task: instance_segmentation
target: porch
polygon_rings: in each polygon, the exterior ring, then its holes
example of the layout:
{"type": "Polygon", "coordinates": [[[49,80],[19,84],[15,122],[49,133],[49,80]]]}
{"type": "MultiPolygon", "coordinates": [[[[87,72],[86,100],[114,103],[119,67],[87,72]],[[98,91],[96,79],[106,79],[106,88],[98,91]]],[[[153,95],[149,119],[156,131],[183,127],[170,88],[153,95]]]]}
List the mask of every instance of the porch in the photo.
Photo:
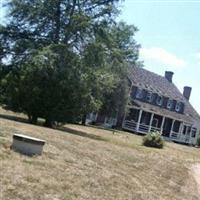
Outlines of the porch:
{"type": "Polygon", "coordinates": [[[195,144],[196,138],[196,134],[197,130],[190,124],[174,119],[151,112],[140,109],[134,108],[130,108],[128,113],[125,115],[124,120],[122,126],[123,129],[139,133],[146,134],[152,131],[157,131],[163,134],[161,135],[174,141],[186,143],[195,144]]]}

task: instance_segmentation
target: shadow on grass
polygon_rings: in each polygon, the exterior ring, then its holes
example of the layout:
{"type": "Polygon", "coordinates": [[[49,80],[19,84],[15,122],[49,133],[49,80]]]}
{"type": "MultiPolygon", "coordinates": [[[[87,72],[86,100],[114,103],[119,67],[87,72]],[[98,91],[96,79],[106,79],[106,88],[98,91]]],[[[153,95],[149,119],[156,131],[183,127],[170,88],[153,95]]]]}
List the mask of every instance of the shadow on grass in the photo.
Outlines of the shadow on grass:
{"type": "Polygon", "coordinates": [[[0,118],[1,118],[14,121],[18,122],[29,123],[28,120],[28,119],[21,117],[17,116],[13,116],[4,114],[0,114],[0,118]]]}
{"type": "Polygon", "coordinates": [[[99,125],[94,125],[88,124],[87,126],[89,127],[98,129],[103,130],[109,131],[113,133],[116,133],[121,131],[123,129],[119,128],[111,128],[99,125]]]}
{"type": "MultiPolygon", "coordinates": [[[[89,134],[83,131],[77,130],[71,128],[65,127],[57,127],[54,129],[66,132],[70,134],[76,135],[88,138],[95,140],[102,141],[108,141],[107,139],[100,136],[89,134]]],[[[14,121],[28,124],[32,125],[34,125],[29,123],[28,119],[22,117],[9,115],[4,114],[0,114],[0,118],[1,118],[14,121]]],[[[45,127],[40,123],[39,123],[35,126],[40,126],[45,128],[47,127],[45,127]]],[[[95,128],[97,128],[96,126],[95,128]]]]}
{"type": "Polygon", "coordinates": [[[38,126],[46,128],[48,127],[43,126],[44,121],[43,123],[43,121],[39,119],[37,123],[38,124],[33,124],[29,122],[28,118],[17,116],[2,114],[0,114],[0,118],[13,121],[27,124],[38,126]]]}
{"type": "Polygon", "coordinates": [[[104,138],[103,137],[91,134],[89,134],[83,131],[72,129],[74,128],[64,127],[58,127],[57,130],[60,130],[71,134],[80,136],[88,138],[95,140],[102,141],[108,141],[108,139],[104,138]]]}

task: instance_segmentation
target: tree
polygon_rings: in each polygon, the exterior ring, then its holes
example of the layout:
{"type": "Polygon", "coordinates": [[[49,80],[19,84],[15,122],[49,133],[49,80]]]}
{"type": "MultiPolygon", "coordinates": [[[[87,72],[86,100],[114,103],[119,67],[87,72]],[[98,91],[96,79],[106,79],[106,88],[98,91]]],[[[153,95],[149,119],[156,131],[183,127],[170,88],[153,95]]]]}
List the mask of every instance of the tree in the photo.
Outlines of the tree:
{"type": "Polygon", "coordinates": [[[7,62],[2,69],[1,90],[3,95],[0,98],[0,102],[8,108],[17,112],[23,112],[28,115],[31,122],[36,123],[38,116],[46,119],[46,125],[51,127],[54,121],[61,122],[73,122],[78,121],[91,111],[97,111],[101,108],[109,112],[111,108],[113,112],[122,109],[122,102],[117,98],[120,94],[124,102],[127,97],[126,88],[126,79],[128,63],[136,65],[138,57],[138,46],[133,38],[134,34],[137,29],[133,26],[129,26],[122,22],[117,23],[115,18],[119,11],[117,7],[118,0],[70,0],[66,2],[65,0],[12,0],[7,5],[10,11],[8,17],[10,20],[8,24],[4,26],[0,26],[0,40],[3,41],[3,51],[1,51],[1,60],[9,57],[9,69],[7,62]],[[109,109],[106,105],[110,105],[109,109]]]}
{"type": "Polygon", "coordinates": [[[64,43],[64,44],[73,46],[75,50],[80,52],[84,44],[88,43],[88,41],[101,26],[103,24],[110,24],[114,23],[114,18],[118,12],[117,6],[118,0],[41,0],[11,0],[6,5],[9,12],[7,18],[8,24],[5,26],[1,25],[0,30],[0,39],[5,42],[5,50],[4,55],[11,55],[14,62],[18,62],[24,58],[34,49],[37,49],[52,44],[64,43]]]}
{"type": "Polygon", "coordinates": [[[45,126],[51,126],[54,121],[62,122],[71,120],[72,122],[74,117],[78,117],[78,113],[76,113],[76,108],[79,98],[75,95],[79,93],[74,89],[81,90],[77,88],[82,86],[80,77],[83,75],[78,56],[72,52],[71,53],[65,45],[52,45],[37,51],[26,60],[17,72],[13,70],[7,75],[2,84],[6,89],[6,95],[4,103],[7,105],[7,108],[18,112],[23,112],[28,115],[31,122],[36,123],[38,116],[46,119],[45,126]]]}
{"type": "MultiPolygon", "coordinates": [[[[64,45],[56,45],[54,44],[37,51],[27,59],[17,72],[13,70],[2,80],[1,85],[5,90],[4,103],[7,109],[10,109],[16,112],[22,112],[27,114],[31,123],[36,123],[38,117],[46,119],[45,125],[51,127],[54,122],[76,122],[81,120],[82,116],[86,113],[98,110],[101,104],[100,98],[97,94],[102,94],[104,89],[104,85],[109,86],[106,84],[99,86],[100,82],[105,81],[104,78],[97,78],[99,74],[89,68],[81,63],[81,58],[72,51],[69,50],[70,48],[64,45]],[[91,92],[94,88],[99,91],[95,95],[91,92]]],[[[103,75],[102,71],[101,75],[103,75]]]]}
{"type": "Polygon", "coordinates": [[[112,83],[112,89],[110,88],[104,91],[103,95],[102,104],[100,111],[101,114],[111,117],[116,117],[120,119],[123,115],[127,104],[129,92],[128,77],[128,72],[131,67],[140,65],[138,58],[139,53],[138,52],[140,45],[137,44],[133,37],[138,29],[132,25],[128,25],[122,21],[111,26],[102,28],[101,32],[103,33],[100,38],[96,37],[100,40],[98,44],[101,46],[104,44],[107,46],[103,50],[98,47],[95,52],[96,46],[92,46],[91,50],[91,54],[89,54],[89,64],[93,64],[95,66],[98,62],[98,58],[100,58],[99,63],[103,63],[103,59],[107,58],[106,64],[110,63],[109,64],[109,68],[110,72],[113,76],[114,81],[112,83]],[[106,52],[107,57],[101,55],[106,52]]]}

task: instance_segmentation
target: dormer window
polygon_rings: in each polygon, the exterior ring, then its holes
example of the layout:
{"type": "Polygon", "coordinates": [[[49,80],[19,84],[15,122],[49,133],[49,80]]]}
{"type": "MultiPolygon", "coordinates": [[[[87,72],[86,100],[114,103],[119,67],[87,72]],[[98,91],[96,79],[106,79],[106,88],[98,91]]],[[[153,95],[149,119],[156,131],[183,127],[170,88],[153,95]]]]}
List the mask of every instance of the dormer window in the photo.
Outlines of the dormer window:
{"type": "Polygon", "coordinates": [[[167,108],[170,109],[172,108],[173,104],[173,100],[169,99],[167,103],[167,108]]]}
{"type": "Polygon", "coordinates": [[[161,106],[163,102],[163,97],[161,96],[157,96],[156,103],[157,105],[161,106]]]}
{"type": "Polygon", "coordinates": [[[153,96],[151,92],[148,92],[146,98],[147,103],[148,102],[152,102],[153,96]]]}
{"type": "Polygon", "coordinates": [[[136,98],[138,99],[142,99],[143,98],[143,94],[144,94],[142,89],[137,88],[136,98]]]}
{"type": "Polygon", "coordinates": [[[177,102],[176,105],[175,109],[178,113],[181,109],[181,102],[177,102]]]}

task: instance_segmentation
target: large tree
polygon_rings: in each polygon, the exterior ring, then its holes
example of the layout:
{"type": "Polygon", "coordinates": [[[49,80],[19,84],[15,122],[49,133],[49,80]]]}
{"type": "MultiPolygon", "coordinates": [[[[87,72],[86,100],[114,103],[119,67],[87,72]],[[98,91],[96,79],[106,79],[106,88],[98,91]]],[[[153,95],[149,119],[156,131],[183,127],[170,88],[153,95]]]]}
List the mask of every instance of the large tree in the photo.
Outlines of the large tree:
{"type": "Polygon", "coordinates": [[[8,24],[0,27],[1,39],[5,42],[4,45],[7,50],[3,53],[12,55],[15,61],[19,61],[19,59],[31,52],[34,49],[49,45],[53,43],[57,44],[60,43],[69,44],[73,46],[76,51],[81,51],[84,44],[86,44],[98,29],[104,24],[109,24],[114,23],[114,19],[117,13],[118,13],[117,4],[120,0],[11,0],[6,4],[8,12],[7,18],[8,24]],[[16,55],[18,59],[15,58],[16,55]]]}
{"type": "Polygon", "coordinates": [[[23,112],[27,114],[31,122],[35,122],[38,117],[46,118],[46,125],[51,126],[53,121],[62,122],[73,121],[77,121],[88,113],[103,108],[107,113],[114,112],[121,110],[127,98],[126,81],[127,69],[129,63],[136,65],[138,57],[138,46],[133,38],[134,34],[137,29],[133,26],[129,26],[122,22],[117,23],[115,19],[118,13],[117,4],[119,0],[20,0],[12,0],[7,5],[9,12],[8,17],[9,21],[7,25],[0,25],[1,53],[1,60],[8,61],[2,65],[0,75],[5,77],[1,79],[1,88],[2,94],[0,98],[2,104],[6,105],[7,108],[18,112],[23,112]],[[118,99],[119,95],[123,98],[118,99]]]}
{"type": "Polygon", "coordinates": [[[61,122],[73,122],[80,121],[82,116],[88,113],[99,109],[102,104],[102,102],[105,90],[111,90],[114,84],[114,78],[112,74],[107,71],[102,67],[98,67],[97,69],[92,69],[83,63],[81,56],[76,54],[65,45],[59,44],[54,44],[35,52],[27,58],[25,62],[20,67],[20,69],[14,70],[7,74],[5,78],[0,82],[5,91],[2,99],[7,108],[19,112],[23,112],[29,116],[30,122],[35,123],[38,117],[46,119],[45,125],[51,126],[54,121],[61,122]]]}
{"type": "Polygon", "coordinates": [[[100,29],[101,33],[100,37],[95,37],[97,41],[93,44],[90,44],[89,49],[89,54],[87,50],[88,55],[85,57],[88,61],[87,65],[93,67],[97,66],[97,62],[100,66],[103,62],[104,63],[108,64],[108,70],[113,77],[112,88],[108,87],[104,90],[103,94],[102,105],[100,111],[101,114],[106,115],[112,117],[116,117],[120,119],[124,113],[126,105],[128,100],[129,92],[129,87],[128,83],[127,74],[131,67],[142,65],[138,60],[138,52],[140,45],[137,44],[133,37],[138,29],[132,25],[128,25],[124,22],[120,22],[109,26],[105,26],[100,29]]]}

